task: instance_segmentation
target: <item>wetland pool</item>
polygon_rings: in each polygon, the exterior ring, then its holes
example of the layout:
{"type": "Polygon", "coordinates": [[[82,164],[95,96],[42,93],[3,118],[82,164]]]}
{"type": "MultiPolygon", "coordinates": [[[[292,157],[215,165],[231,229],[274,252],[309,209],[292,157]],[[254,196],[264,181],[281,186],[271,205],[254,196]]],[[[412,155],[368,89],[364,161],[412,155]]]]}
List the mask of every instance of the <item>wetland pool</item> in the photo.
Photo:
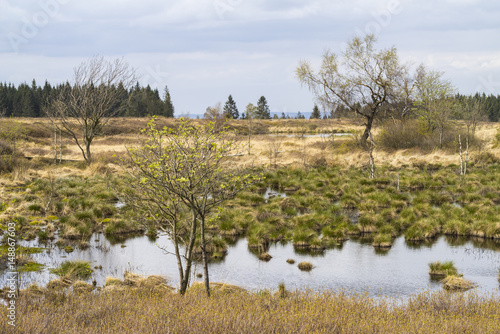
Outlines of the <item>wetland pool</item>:
{"type": "MultiPolygon", "coordinates": [[[[283,281],[288,289],[330,289],[337,290],[342,289],[356,293],[366,293],[371,296],[409,296],[427,289],[436,290],[441,288],[441,282],[429,280],[428,263],[436,261],[453,261],[458,270],[464,277],[478,284],[478,289],[500,294],[500,285],[497,279],[500,262],[500,244],[484,239],[480,248],[478,244],[482,240],[454,239],[441,236],[427,244],[415,245],[406,243],[403,237],[398,237],[389,251],[377,251],[369,241],[354,238],[346,241],[342,246],[319,253],[311,253],[296,251],[291,243],[274,243],[270,245],[268,252],[273,257],[268,263],[258,259],[256,254],[250,252],[245,238],[239,239],[228,245],[228,252],[224,259],[214,261],[209,265],[210,281],[237,285],[250,290],[275,289],[283,281]],[[300,271],[296,265],[303,260],[314,264],[314,269],[309,272],[300,271]],[[287,264],[286,259],[295,259],[295,265],[287,264]]],[[[101,234],[94,234],[90,241],[90,247],[85,250],[76,249],[69,254],[50,243],[45,245],[45,252],[31,255],[34,260],[45,265],[41,271],[22,273],[20,283],[23,288],[33,283],[43,285],[57,276],[50,273],[48,269],[56,267],[65,260],[79,260],[90,261],[92,268],[102,265],[102,269],[95,269],[89,281],[96,280],[98,285],[103,286],[107,276],[122,278],[125,271],[131,271],[141,275],[165,275],[173,287],[178,285],[178,275],[175,255],[168,253],[173,251],[172,244],[167,235],[161,235],[154,241],[145,236],[140,236],[120,242],[111,242],[101,234]]],[[[194,276],[202,271],[202,263],[196,263],[193,272],[193,280],[203,280],[194,276]]],[[[40,246],[36,241],[19,243],[29,247],[40,246]]],[[[6,276],[3,272],[0,277],[0,286],[6,285],[6,276]]]]}

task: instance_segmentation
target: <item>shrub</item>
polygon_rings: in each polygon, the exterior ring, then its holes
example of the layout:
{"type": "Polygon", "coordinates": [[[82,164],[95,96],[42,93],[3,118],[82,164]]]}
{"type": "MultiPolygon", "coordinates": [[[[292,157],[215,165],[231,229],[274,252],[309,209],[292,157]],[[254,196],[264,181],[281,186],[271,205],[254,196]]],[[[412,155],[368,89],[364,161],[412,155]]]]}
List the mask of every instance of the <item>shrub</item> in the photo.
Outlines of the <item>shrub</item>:
{"type": "MultiPolygon", "coordinates": [[[[446,148],[456,148],[456,143],[458,136],[458,132],[464,132],[451,125],[444,129],[442,137],[437,131],[430,132],[419,120],[393,121],[386,121],[382,126],[382,129],[376,140],[384,148],[391,150],[398,150],[403,149],[418,148],[425,151],[430,151],[441,145],[446,148]]],[[[470,137],[469,142],[471,145],[478,140],[470,137]]],[[[462,138],[466,138],[466,133],[462,133],[462,138]]]]}

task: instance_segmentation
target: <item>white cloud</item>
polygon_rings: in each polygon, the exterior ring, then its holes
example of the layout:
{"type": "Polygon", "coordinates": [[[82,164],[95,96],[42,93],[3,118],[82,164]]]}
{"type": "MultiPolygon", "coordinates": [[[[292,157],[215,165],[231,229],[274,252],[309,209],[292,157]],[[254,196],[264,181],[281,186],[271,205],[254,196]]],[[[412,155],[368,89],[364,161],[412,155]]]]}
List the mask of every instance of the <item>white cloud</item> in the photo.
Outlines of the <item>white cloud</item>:
{"type": "Polygon", "coordinates": [[[96,54],[108,56],[123,56],[143,73],[145,82],[161,89],[168,83],[177,109],[195,112],[226,98],[231,92],[242,109],[249,102],[255,102],[260,95],[265,95],[271,106],[291,111],[308,110],[312,103],[312,95],[294,78],[294,69],[300,59],[308,59],[316,64],[327,47],[339,53],[341,44],[349,39],[358,31],[379,27],[379,47],[395,46],[404,60],[413,59],[415,64],[423,62],[435,69],[443,71],[462,90],[474,90],[479,77],[500,77],[500,48],[496,42],[500,33],[498,22],[500,3],[493,1],[453,0],[391,0],[383,1],[353,0],[348,2],[325,0],[272,0],[169,0],[91,0],[87,1],[65,0],[40,0],[45,1],[62,1],[57,14],[14,54],[5,36],[7,32],[21,32],[23,20],[40,11],[40,2],[36,0],[14,1],[0,0],[0,31],[4,37],[0,42],[0,80],[17,83],[30,80],[34,77],[39,81],[46,78],[54,84],[71,79],[72,69],[84,59],[96,54]]]}

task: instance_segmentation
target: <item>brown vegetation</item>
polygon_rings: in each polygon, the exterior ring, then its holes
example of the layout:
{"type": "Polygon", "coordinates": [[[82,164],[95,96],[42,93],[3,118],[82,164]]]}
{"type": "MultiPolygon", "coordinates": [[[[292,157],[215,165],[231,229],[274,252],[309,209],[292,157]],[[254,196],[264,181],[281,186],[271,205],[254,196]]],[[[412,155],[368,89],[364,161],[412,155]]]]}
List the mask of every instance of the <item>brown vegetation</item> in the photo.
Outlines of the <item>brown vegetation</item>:
{"type": "Polygon", "coordinates": [[[197,284],[198,292],[191,290],[184,296],[156,291],[129,289],[98,294],[46,292],[41,289],[32,289],[18,298],[16,305],[18,309],[15,328],[7,325],[7,308],[0,308],[0,327],[3,333],[59,333],[63,327],[65,333],[257,333],[457,333],[497,333],[500,326],[500,301],[498,296],[482,296],[473,292],[468,295],[424,292],[414,296],[405,302],[399,299],[385,298],[375,300],[363,295],[351,295],[341,292],[324,291],[320,293],[294,292],[286,291],[286,299],[279,293],[274,294],[267,291],[249,293],[236,289],[230,291],[213,287],[213,297],[205,298],[202,284],[197,284]]]}

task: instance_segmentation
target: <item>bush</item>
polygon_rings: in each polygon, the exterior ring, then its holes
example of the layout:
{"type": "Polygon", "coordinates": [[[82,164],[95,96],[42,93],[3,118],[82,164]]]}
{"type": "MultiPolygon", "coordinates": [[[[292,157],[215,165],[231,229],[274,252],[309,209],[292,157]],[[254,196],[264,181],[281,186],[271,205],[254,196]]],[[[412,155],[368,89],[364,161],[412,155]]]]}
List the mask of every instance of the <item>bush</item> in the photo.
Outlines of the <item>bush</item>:
{"type": "MultiPolygon", "coordinates": [[[[391,150],[395,150],[417,148],[427,151],[432,150],[440,146],[440,140],[443,148],[454,148],[459,147],[457,143],[459,133],[463,139],[466,137],[466,133],[461,131],[451,124],[444,130],[442,138],[437,130],[430,132],[426,130],[419,120],[393,121],[386,121],[382,126],[382,131],[375,140],[383,148],[391,150]]],[[[475,138],[469,138],[469,144],[472,145],[477,141],[475,138]]],[[[465,145],[465,140],[463,140],[462,145],[465,145]]]]}

